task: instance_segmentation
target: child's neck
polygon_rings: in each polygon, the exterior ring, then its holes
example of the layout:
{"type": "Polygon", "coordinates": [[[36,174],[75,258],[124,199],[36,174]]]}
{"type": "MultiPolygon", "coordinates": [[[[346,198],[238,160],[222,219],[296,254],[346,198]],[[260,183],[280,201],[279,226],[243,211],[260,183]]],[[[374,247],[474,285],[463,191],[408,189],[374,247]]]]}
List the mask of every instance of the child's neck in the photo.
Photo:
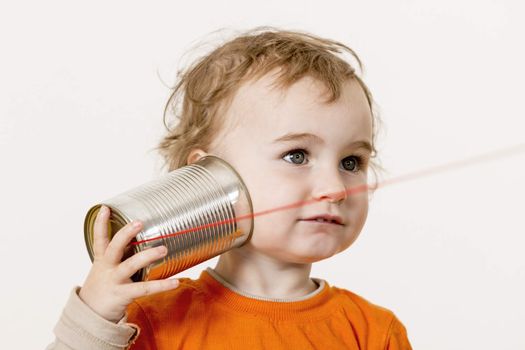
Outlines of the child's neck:
{"type": "Polygon", "coordinates": [[[288,299],[306,295],[317,289],[317,284],[309,277],[311,270],[311,263],[303,264],[284,263],[275,259],[256,252],[250,251],[241,247],[222,254],[214,270],[226,281],[240,290],[249,294],[263,297],[288,299]]]}

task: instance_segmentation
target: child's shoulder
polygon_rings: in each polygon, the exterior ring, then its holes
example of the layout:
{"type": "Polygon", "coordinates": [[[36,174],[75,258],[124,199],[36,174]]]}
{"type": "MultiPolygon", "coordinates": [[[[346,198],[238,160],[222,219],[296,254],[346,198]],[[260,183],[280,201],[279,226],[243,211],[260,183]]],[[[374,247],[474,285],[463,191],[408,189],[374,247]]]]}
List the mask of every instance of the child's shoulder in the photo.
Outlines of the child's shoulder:
{"type": "Polygon", "coordinates": [[[390,323],[396,319],[394,312],[369,300],[368,299],[349,290],[334,286],[330,287],[334,293],[334,297],[339,299],[338,301],[342,307],[353,314],[359,314],[369,319],[374,320],[377,322],[381,322],[390,323]]]}
{"type": "Polygon", "coordinates": [[[380,343],[382,348],[386,348],[383,344],[389,344],[388,348],[403,349],[412,349],[408,340],[406,329],[402,322],[398,319],[394,312],[382,306],[378,305],[359,295],[351,291],[336,287],[331,287],[335,295],[339,297],[347,318],[352,319],[353,328],[358,330],[362,335],[366,333],[370,334],[369,340],[371,341],[370,348],[377,348],[371,344],[376,342],[381,339],[385,340],[380,343]]]}

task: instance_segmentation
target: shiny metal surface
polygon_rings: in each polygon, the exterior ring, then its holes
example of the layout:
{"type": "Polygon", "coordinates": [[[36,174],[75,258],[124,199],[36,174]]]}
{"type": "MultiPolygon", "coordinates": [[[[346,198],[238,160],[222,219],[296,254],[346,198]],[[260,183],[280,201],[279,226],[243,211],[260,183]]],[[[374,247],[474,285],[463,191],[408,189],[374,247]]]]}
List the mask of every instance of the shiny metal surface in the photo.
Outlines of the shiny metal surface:
{"type": "Polygon", "coordinates": [[[131,278],[135,281],[161,279],[166,278],[216,256],[230,249],[241,246],[250,238],[253,228],[252,205],[248,191],[241,178],[229,164],[217,157],[207,155],[198,162],[173,171],[163,177],[132,189],[96,205],[89,209],[84,222],[84,235],[89,256],[93,261],[93,230],[95,218],[102,204],[111,208],[111,215],[108,227],[110,239],[121,227],[134,220],[142,220],[143,228],[125,254],[123,260],[135,253],[154,246],[165,245],[168,249],[168,255],[138,272],[131,278]]]}

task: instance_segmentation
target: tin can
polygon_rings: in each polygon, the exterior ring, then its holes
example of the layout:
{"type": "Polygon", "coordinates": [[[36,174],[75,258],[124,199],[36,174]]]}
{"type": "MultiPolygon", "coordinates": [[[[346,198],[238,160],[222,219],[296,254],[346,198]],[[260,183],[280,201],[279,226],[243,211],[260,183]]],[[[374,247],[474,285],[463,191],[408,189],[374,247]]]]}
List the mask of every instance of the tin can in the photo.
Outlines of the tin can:
{"type": "Polygon", "coordinates": [[[136,253],[156,246],[165,245],[168,251],[164,258],[158,260],[140,270],[130,278],[134,281],[143,281],[167,278],[224,252],[242,245],[250,239],[253,229],[253,209],[248,190],[238,173],[226,161],[214,156],[205,156],[195,163],[177,169],[158,179],[129,190],[90,208],[86,215],[84,223],[84,236],[87,249],[92,262],[94,258],[93,246],[94,222],[102,204],[112,209],[108,225],[108,234],[110,239],[125,225],[135,220],[143,221],[143,230],[138,233],[125,252],[123,260],[136,253]]]}

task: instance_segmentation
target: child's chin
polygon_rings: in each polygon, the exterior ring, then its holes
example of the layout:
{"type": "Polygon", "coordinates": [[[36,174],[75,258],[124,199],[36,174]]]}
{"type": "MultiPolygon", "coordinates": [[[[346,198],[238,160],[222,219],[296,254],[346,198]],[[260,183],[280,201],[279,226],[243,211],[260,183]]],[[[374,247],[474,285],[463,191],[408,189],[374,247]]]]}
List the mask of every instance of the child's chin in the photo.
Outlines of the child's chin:
{"type": "Polygon", "coordinates": [[[313,263],[327,259],[335,255],[335,252],[327,252],[325,253],[307,254],[300,256],[297,257],[295,262],[304,264],[313,263]]]}

